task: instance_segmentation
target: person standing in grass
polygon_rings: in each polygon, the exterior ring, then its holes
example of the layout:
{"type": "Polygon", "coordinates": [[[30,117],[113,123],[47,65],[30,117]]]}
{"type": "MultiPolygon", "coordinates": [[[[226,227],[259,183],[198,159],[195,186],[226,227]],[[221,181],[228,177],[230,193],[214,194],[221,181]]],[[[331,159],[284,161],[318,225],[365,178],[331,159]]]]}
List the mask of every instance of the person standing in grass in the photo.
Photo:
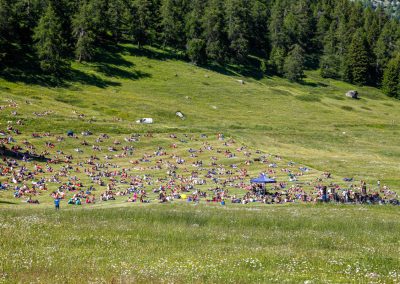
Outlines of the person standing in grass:
{"type": "Polygon", "coordinates": [[[60,209],[60,200],[58,197],[54,199],[55,209],[58,210],[60,209]]]}

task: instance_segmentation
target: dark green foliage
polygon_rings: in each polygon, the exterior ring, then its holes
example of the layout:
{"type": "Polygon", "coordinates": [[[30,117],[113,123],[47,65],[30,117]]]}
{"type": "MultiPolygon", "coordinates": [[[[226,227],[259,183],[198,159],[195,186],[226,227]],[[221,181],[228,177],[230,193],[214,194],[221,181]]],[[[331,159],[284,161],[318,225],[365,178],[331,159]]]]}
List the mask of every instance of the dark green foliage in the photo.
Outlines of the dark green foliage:
{"type": "Polygon", "coordinates": [[[371,77],[371,72],[372,58],[369,49],[369,47],[364,34],[362,30],[358,30],[353,36],[351,44],[349,48],[347,66],[347,72],[348,80],[352,83],[359,85],[364,85],[370,83],[371,77]]]}
{"type": "Polygon", "coordinates": [[[288,54],[288,55],[285,60],[284,65],[284,73],[285,77],[291,81],[301,81],[304,77],[304,51],[301,47],[301,46],[296,44],[293,48],[288,54]]]}
{"type": "Polygon", "coordinates": [[[384,9],[363,5],[359,1],[343,0],[190,0],[28,0],[0,0],[0,64],[10,65],[18,58],[24,58],[28,61],[33,61],[32,50],[36,50],[43,70],[54,71],[74,56],[80,61],[87,61],[92,58],[96,49],[107,48],[122,42],[135,42],[140,50],[145,45],[161,45],[186,54],[191,61],[198,64],[213,63],[225,64],[229,62],[239,63],[240,68],[261,69],[262,73],[285,75],[295,81],[299,80],[305,75],[302,70],[320,68],[322,77],[341,79],[361,85],[382,85],[383,74],[391,58],[400,51],[400,22],[390,17],[384,9]]]}
{"type": "Polygon", "coordinates": [[[263,75],[267,73],[267,65],[265,61],[263,59],[260,64],[260,71],[261,71],[263,75]]]}
{"type": "Polygon", "coordinates": [[[61,20],[56,14],[54,9],[52,5],[48,5],[44,14],[41,18],[38,25],[34,31],[34,35],[35,45],[36,51],[40,60],[40,65],[43,71],[54,73],[56,73],[62,69],[65,65],[65,62],[62,57],[63,49],[65,46],[65,42],[61,35],[62,31],[61,20]]]}
{"type": "Polygon", "coordinates": [[[74,17],[72,22],[73,28],[73,34],[76,39],[75,50],[75,54],[80,63],[83,60],[90,60],[92,57],[94,52],[95,34],[94,27],[94,23],[92,19],[93,13],[93,9],[92,5],[88,3],[84,3],[79,7],[79,11],[74,17]]]}
{"type": "Polygon", "coordinates": [[[383,78],[382,88],[385,94],[392,97],[400,98],[400,55],[397,55],[396,57],[391,60],[390,60],[384,73],[383,78]]]}
{"type": "Polygon", "coordinates": [[[224,8],[222,0],[209,0],[205,10],[205,13],[203,21],[203,25],[204,29],[203,36],[206,41],[206,53],[209,59],[216,61],[220,63],[224,62],[226,60],[227,46],[228,42],[227,35],[225,31],[224,14],[224,8]]]}
{"type": "Polygon", "coordinates": [[[327,55],[322,56],[320,65],[321,71],[321,76],[324,78],[329,78],[340,79],[341,75],[340,74],[340,57],[334,54],[327,54],[327,55]]]}
{"type": "Polygon", "coordinates": [[[251,32],[249,28],[250,16],[248,6],[249,8],[249,0],[226,0],[226,21],[228,38],[230,42],[230,47],[232,54],[233,58],[238,60],[242,62],[246,59],[249,52],[249,40],[248,38],[251,32]]]}
{"type": "Polygon", "coordinates": [[[286,55],[286,51],[285,48],[281,47],[274,46],[272,49],[270,57],[270,63],[272,66],[276,74],[281,75],[283,74],[284,64],[285,59],[286,55]]]}
{"type": "Polygon", "coordinates": [[[150,42],[154,36],[155,31],[154,30],[154,18],[153,11],[154,9],[152,1],[148,0],[136,0],[133,4],[129,10],[129,14],[128,18],[129,25],[128,23],[130,33],[134,41],[138,44],[139,48],[143,45],[150,42]]]}
{"type": "Polygon", "coordinates": [[[187,54],[191,61],[196,64],[201,64],[205,63],[206,59],[205,44],[204,40],[200,39],[191,39],[187,44],[187,54]]]}
{"type": "Polygon", "coordinates": [[[164,40],[164,45],[168,45],[174,48],[182,49],[185,45],[185,39],[184,26],[185,28],[184,19],[184,0],[162,0],[161,12],[161,16],[162,36],[164,40]]]}

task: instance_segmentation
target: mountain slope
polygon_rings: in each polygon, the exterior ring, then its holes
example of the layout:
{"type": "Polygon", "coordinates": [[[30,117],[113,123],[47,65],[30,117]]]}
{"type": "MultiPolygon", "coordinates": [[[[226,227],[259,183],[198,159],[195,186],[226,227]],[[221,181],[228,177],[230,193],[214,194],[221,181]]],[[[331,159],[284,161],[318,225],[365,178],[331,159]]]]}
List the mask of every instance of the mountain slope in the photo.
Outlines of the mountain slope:
{"type": "Polygon", "coordinates": [[[400,185],[397,173],[400,148],[398,143],[400,102],[386,97],[378,89],[367,87],[360,88],[341,82],[319,78],[316,72],[308,72],[304,84],[294,84],[280,78],[263,78],[245,77],[238,74],[235,68],[208,70],[176,59],[166,52],[150,48],[140,51],[130,45],[122,45],[118,54],[105,52],[102,61],[88,64],[73,63],[73,74],[55,87],[50,78],[12,74],[0,80],[1,104],[6,107],[0,112],[0,128],[4,128],[9,120],[23,119],[25,125],[18,127],[23,131],[51,132],[64,133],[70,128],[78,132],[88,129],[98,132],[114,133],[157,132],[205,132],[213,134],[222,132],[253,147],[262,147],[271,152],[322,170],[326,170],[342,176],[352,176],[375,183],[377,178],[392,186],[400,185]],[[345,92],[357,88],[362,99],[354,100],[344,97],[345,92]],[[137,125],[134,121],[142,117],[153,117],[154,125],[137,125]],[[17,116],[11,115],[13,109],[9,100],[18,104],[17,116]],[[183,121],[174,115],[179,110],[188,117],[183,121]],[[243,85],[237,80],[244,80],[243,85]]]}

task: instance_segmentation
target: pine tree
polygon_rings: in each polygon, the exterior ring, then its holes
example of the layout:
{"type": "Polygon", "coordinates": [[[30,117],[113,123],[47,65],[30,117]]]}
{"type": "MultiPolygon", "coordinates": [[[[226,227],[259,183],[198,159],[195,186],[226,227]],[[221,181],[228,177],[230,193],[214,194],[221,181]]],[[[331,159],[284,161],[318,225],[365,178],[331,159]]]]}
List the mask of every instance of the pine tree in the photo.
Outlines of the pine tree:
{"type": "Polygon", "coordinates": [[[285,60],[287,53],[286,49],[282,47],[277,46],[273,46],[270,56],[270,60],[269,62],[272,67],[275,74],[279,75],[283,75],[284,71],[284,66],[285,60]]]}
{"type": "Polygon", "coordinates": [[[73,34],[76,39],[75,50],[75,55],[79,62],[83,60],[87,61],[91,59],[94,53],[95,45],[95,41],[94,24],[92,20],[93,12],[91,4],[85,3],[80,6],[78,13],[74,17],[72,21],[73,29],[73,34]]]}
{"type": "Polygon", "coordinates": [[[371,82],[370,80],[372,60],[367,41],[363,32],[360,28],[353,36],[351,44],[349,48],[347,64],[349,80],[352,83],[359,85],[365,85],[371,82]]]}
{"type": "Polygon", "coordinates": [[[164,41],[164,45],[168,45],[174,48],[180,49],[184,48],[186,42],[184,29],[185,25],[184,23],[185,9],[184,0],[162,0],[161,11],[161,18],[162,34],[164,41]]]}
{"type": "Polygon", "coordinates": [[[136,0],[132,2],[127,6],[125,19],[126,25],[127,34],[129,34],[131,40],[137,43],[139,49],[145,44],[150,43],[153,39],[155,31],[154,24],[155,19],[154,10],[153,4],[151,0],[136,0]]]}
{"type": "Polygon", "coordinates": [[[305,77],[304,72],[304,51],[300,45],[296,44],[293,48],[288,54],[288,55],[285,60],[284,65],[284,73],[285,77],[291,81],[296,81],[296,82],[300,81],[305,77]]]}
{"type": "Polygon", "coordinates": [[[384,26],[381,32],[375,45],[374,52],[376,56],[375,65],[375,69],[379,81],[383,74],[383,72],[388,62],[393,55],[396,50],[397,45],[396,41],[400,39],[400,35],[398,32],[398,26],[395,21],[388,21],[384,26]]]}
{"type": "Polygon", "coordinates": [[[254,0],[250,10],[250,34],[248,35],[249,39],[249,47],[251,52],[260,56],[266,57],[269,51],[268,32],[268,26],[269,8],[265,1],[254,0]]]}
{"type": "Polygon", "coordinates": [[[249,52],[249,41],[248,37],[251,33],[249,29],[250,16],[248,6],[249,8],[249,4],[247,0],[227,0],[226,3],[226,21],[228,38],[230,42],[230,48],[232,57],[239,62],[243,62],[246,58],[249,52]]]}
{"type": "Polygon", "coordinates": [[[12,13],[11,8],[11,4],[9,0],[0,0],[0,62],[1,64],[2,59],[6,57],[7,53],[10,51],[9,40],[8,40],[11,30],[11,15],[12,13]]]}
{"type": "Polygon", "coordinates": [[[204,14],[205,5],[205,1],[203,0],[193,0],[191,1],[190,2],[190,10],[188,14],[186,15],[185,20],[185,25],[186,37],[189,39],[197,39],[201,38],[203,33],[202,18],[204,14]]]}
{"type": "Polygon", "coordinates": [[[321,56],[320,64],[321,76],[325,78],[330,78],[339,79],[342,77],[341,70],[341,62],[340,58],[338,54],[337,46],[336,29],[336,22],[332,22],[328,32],[326,34],[324,40],[324,52],[322,58],[321,56]]]}
{"type": "Polygon", "coordinates": [[[187,54],[192,62],[196,64],[201,64],[205,63],[206,60],[205,43],[203,39],[195,38],[194,39],[190,39],[187,44],[187,54]]]}
{"type": "Polygon", "coordinates": [[[206,51],[207,57],[220,63],[226,62],[226,57],[228,42],[227,35],[225,31],[224,12],[223,0],[210,0],[207,4],[204,14],[203,21],[203,37],[206,41],[206,51]]]}
{"type": "Polygon", "coordinates": [[[400,55],[397,55],[396,57],[390,60],[386,68],[383,76],[382,89],[385,94],[391,97],[393,97],[400,98],[400,55]]]}
{"type": "Polygon", "coordinates": [[[312,39],[315,32],[315,26],[312,13],[310,0],[297,0],[292,6],[289,11],[286,15],[284,19],[284,25],[285,31],[290,39],[289,45],[298,44],[305,50],[312,50],[313,46],[312,39]]]}
{"type": "Polygon", "coordinates": [[[107,19],[108,23],[106,27],[109,32],[111,33],[113,41],[117,43],[121,41],[122,37],[123,17],[127,8],[126,3],[126,1],[122,0],[114,0],[108,2],[107,19]]]}
{"type": "Polygon", "coordinates": [[[285,58],[287,54],[287,46],[289,45],[290,39],[284,28],[284,18],[285,10],[283,1],[276,1],[272,8],[269,26],[269,30],[270,40],[272,48],[269,60],[269,63],[273,69],[276,74],[281,75],[283,74],[283,69],[285,58]]]}
{"type": "Polygon", "coordinates": [[[65,62],[62,58],[62,53],[65,46],[65,42],[61,35],[62,35],[62,28],[60,19],[57,16],[51,4],[47,6],[44,14],[41,18],[37,26],[34,31],[34,37],[36,50],[40,61],[40,65],[43,71],[56,73],[65,67],[65,62]]]}
{"type": "Polygon", "coordinates": [[[192,0],[190,7],[190,11],[187,15],[185,20],[186,24],[185,26],[186,32],[187,41],[186,50],[188,56],[193,63],[198,64],[202,64],[206,62],[206,45],[205,41],[202,37],[203,34],[202,17],[204,13],[204,8],[205,0],[192,0]]]}

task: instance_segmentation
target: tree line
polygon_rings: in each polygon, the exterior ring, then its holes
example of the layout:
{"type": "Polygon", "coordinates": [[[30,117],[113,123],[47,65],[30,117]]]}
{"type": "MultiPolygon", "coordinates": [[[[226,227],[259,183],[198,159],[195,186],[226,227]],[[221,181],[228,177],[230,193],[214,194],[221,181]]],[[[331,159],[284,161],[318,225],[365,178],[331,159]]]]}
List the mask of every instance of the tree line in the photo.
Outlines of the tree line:
{"type": "Polygon", "coordinates": [[[15,59],[14,54],[34,52],[45,72],[58,73],[68,66],[68,61],[73,57],[79,61],[91,61],[98,48],[123,42],[132,42],[140,48],[145,45],[171,48],[183,52],[194,64],[225,63],[248,64],[250,57],[259,59],[261,72],[284,76],[293,81],[300,81],[304,76],[304,70],[308,68],[320,68],[322,77],[339,79],[359,85],[381,86],[387,95],[400,98],[400,24],[398,20],[389,16],[381,7],[374,9],[357,1],[343,0],[0,0],[0,64],[7,65],[15,59]]]}

